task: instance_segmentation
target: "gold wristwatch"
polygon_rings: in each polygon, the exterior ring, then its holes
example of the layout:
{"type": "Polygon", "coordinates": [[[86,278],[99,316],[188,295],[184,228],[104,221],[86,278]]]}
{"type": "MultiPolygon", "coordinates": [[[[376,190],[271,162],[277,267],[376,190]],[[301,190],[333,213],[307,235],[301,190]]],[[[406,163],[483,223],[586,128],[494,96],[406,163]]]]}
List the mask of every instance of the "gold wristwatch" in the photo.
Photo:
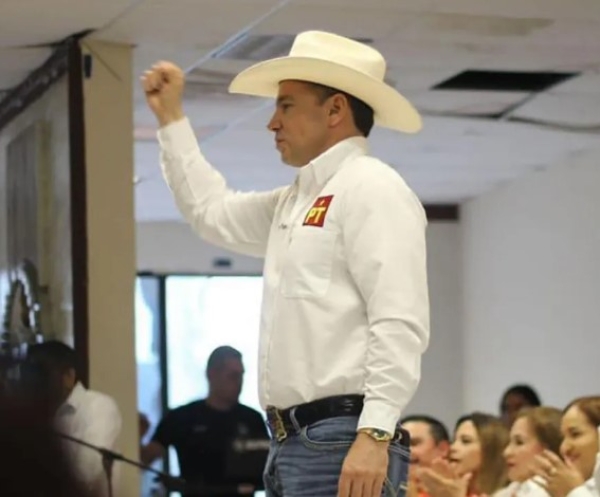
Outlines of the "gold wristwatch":
{"type": "Polygon", "coordinates": [[[375,440],[379,442],[389,442],[392,438],[391,434],[383,430],[372,428],[363,428],[358,430],[359,433],[364,433],[368,435],[375,440]]]}

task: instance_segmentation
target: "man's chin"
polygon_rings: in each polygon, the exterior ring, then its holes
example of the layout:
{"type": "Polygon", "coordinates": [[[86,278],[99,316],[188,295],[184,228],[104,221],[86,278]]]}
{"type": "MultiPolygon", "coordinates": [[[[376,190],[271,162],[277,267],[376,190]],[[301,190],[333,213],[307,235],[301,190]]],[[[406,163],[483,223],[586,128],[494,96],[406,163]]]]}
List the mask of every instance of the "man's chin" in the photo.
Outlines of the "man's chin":
{"type": "Polygon", "coordinates": [[[287,149],[283,148],[282,149],[278,149],[280,153],[280,159],[282,163],[288,166],[295,168],[302,167],[302,165],[298,164],[298,161],[293,159],[287,152],[286,154],[286,150],[287,149]]]}
{"type": "Polygon", "coordinates": [[[300,168],[304,166],[304,164],[300,164],[296,161],[290,160],[292,159],[287,158],[282,155],[281,158],[282,162],[286,165],[293,168],[300,168]]]}
{"type": "Polygon", "coordinates": [[[288,166],[294,167],[293,161],[292,161],[288,155],[283,152],[280,153],[280,158],[283,164],[287,165],[288,166]]]}

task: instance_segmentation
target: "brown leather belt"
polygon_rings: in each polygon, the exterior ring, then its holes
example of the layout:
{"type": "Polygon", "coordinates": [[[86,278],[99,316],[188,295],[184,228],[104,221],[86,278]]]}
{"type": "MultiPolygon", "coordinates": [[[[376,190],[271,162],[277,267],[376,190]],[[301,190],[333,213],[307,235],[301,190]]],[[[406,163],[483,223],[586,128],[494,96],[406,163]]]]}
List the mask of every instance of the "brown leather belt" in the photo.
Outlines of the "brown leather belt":
{"type": "MultiPolygon", "coordinates": [[[[329,397],[284,409],[272,407],[267,407],[267,419],[270,430],[273,436],[278,442],[282,442],[289,436],[297,433],[299,428],[305,427],[326,419],[347,416],[360,416],[363,408],[364,396],[360,395],[345,395],[329,397]],[[296,426],[292,420],[292,413],[297,423],[296,426]]],[[[408,442],[408,434],[398,427],[394,438],[403,442],[408,442]]]]}

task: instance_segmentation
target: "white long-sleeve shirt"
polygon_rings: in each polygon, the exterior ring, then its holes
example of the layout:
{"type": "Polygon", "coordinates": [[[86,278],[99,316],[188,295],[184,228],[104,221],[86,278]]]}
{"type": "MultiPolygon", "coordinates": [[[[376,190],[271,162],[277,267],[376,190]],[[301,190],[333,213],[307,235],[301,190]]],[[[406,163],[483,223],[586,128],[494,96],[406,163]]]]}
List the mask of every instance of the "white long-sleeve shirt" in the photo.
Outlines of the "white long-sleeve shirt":
{"type": "MultiPolygon", "coordinates": [[[[98,447],[115,451],[117,447],[117,440],[121,430],[122,420],[118,406],[112,398],[102,393],[86,389],[81,383],[77,383],[67,400],[59,409],[56,415],[57,428],[63,433],[98,447]]],[[[65,439],[65,446],[79,478],[84,483],[98,495],[103,496],[109,495],[107,480],[105,474],[101,455],[97,451],[65,439]]],[[[113,489],[118,488],[118,463],[115,463],[112,477],[113,489]]]]}
{"type": "Polygon", "coordinates": [[[393,168],[366,154],[366,139],[355,137],[339,143],[301,169],[293,185],[264,193],[242,193],[229,190],[223,177],[204,159],[187,118],[158,130],[163,173],[183,216],[200,236],[213,244],[241,253],[265,258],[259,353],[259,394],[262,407],[272,406],[284,408],[330,396],[348,394],[365,394],[365,401],[358,427],[371,427],[393,432],[403,409],[414,394],[420,379],[421,357],[429,342],[429,304],[426,268],[426,216],[420,202],[393,168]]]}
{"type": "Polygon", "coordinates": [[[492,497],[550,497],[548,493],[539,483],[535,481],[535,477],[522,482],[512,482],[506,487],[494,493],[492,497]]]}

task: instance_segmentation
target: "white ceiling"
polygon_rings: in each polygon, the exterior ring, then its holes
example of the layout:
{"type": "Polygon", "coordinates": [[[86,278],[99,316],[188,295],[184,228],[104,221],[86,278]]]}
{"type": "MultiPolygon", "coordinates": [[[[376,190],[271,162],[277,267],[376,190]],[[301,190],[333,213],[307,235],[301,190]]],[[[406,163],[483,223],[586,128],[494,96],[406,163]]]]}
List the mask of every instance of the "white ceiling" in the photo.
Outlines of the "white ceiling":
{"type": "MultiPolygon", "coordinates": [[[[370,38],[388,59],[388,77],[424,114],[425,128],[418,136],[404,136],[378,129],[372,135],[372,152],[397,167],[425,203],[458,203],[526,174],[600,145],[600,2],[593,0],[507,0],[500,2],[473,0],[233,0],[32,0],[1,0],[0,19],[5,20],[0,31],[0,91],[14,86],[49,55],[50,48],[30,46],[54,42],[74,33],[93,28],[96,38],[135,45],[135,72],[139,74],[157,59],[171,60],[194,72],[187,96],[186,109],[197,130],[207,157],[222,171],[234,188],[259,190],[287,183],[294,173],[280,163],[265,125],[273,108],[268,101],[229,95],[225,91],[228,80],[252,61],[212,59],[211,55],[238,34],[293,35],[305,29],[323,29],[358,38],[370,38]],[[522,93],[431,91],[433,85],[467,69],[583,72],[581,76],[531,98],[511,115],[515,118],[537,122],[542,125],[482,119],[476,117],[500,111],[531,96],[522,93]],[[455,114],[470,114],[470,119],[455,114]]],[[[136,84],[136,173],[140,180],[136,188],[137,217],[141,220],[180,219],[160,175],[154,121],[145,107],[143,97],[136,84]]]]}

